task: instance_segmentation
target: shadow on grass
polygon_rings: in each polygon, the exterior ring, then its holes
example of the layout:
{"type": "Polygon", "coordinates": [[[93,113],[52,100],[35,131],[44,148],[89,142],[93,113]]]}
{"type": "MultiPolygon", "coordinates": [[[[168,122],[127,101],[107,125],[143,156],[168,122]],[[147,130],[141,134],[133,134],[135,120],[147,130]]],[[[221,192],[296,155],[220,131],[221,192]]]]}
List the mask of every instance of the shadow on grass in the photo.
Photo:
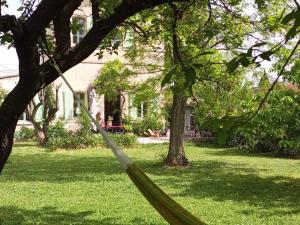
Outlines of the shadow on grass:
{"type": "MultiPolygon", "coordinates": [[[[143,166],[146,172],[155,176],[154,178],[158,185],[173,188],[175,187],[180,191],[172,196],[199,198],[210,198],[216,201],[222,202],[226,201],[241,202],[260,208],[261,213],[265,216],[273,214],[279,215],[280,214],[284,215],[288,213],[293,214],[300,213],[300,179],[283,176],[268,176],[264,177],[260,176],[255,168],[248,168],[242,164],[233,164],[216,161],[194,161],[191,167],[184,169],[178,169],[162,168],[161,165],[154,165],[149,161],[141,161],[137,163],[143,166]]],[[[263,171],[261,168],[259,171],[263,171]]]]}
{"type": "Polygon", "coordinates": [[[236,156],[253,157],[268,158],[273,159],[275,158],[293,160],[297,160],[300,158],[294,157],[283,156],[277,153],[270,152],[262,153],[256,152],[252,152],[246,149],[228,148],[227,149],[221,148],[211,148],[214,150],[207,153],[208,155],[221,156],[236,156]]]}
{"type": "Polygon", "coordinates": [[[125,176],[120,166],[114,157],[100,155],[95,157],[81,156],[58,155],[43,153],[37,153],[29,156],[18,154],[13,155],[10,159],[10,163],[6,165],[5,169],[1,177],[1,182],[19,181],[22,182],[36,182],[38,181],[58,183],[63,183],[80,181],[93,182],[97,182],[101,179],[103,181],[108,181],[119,180],[120,176],[126,177],[125,176]]]}
{"type": "MultiPolygon", "coordinates": [[[[231,163],[212,160],[194,161],[191,167],[184,169],[168,169],[159,164],[154,164],[154,160],[136,160],[137,164],[145,168],[145,171],[152,175],[157,184],[165,189],[167,187],[179,190],[172,196],[185,197],[197,199],[210,198],[216,201],[223,202],[227,201],[242,202],[259,208],[262,217],[266,217],[274,214],[278,215],[287,213],[294,214],[300,213],[300,179],[286,176],[271,176],[267,174],[264,176],[260,175],[265,170],[254,168],[249,168],[249,165],[245,165],[240,163],[231,163]]],[[[114,157],[101,154],[97,157],[77,155],[56,155],[49,153],[33,154],[28,157],[17,154],[11,158],[13,164],[9,164],[1,178],[1,182],[20,181],[40,181],[58,183],[64,183],[78,181],[96,182],[100,181],[120,181],[127,179],[114,157]]],[[[204,153],[207,154],[229,154],[238,154],[238,151],[233,149],[225,150],[220,149],[212,153],[204,153]]],[[[92,221],[86,224],[110,224],[109,221],[105,223],[97,223],[92,221]]],[[[241,214],[249,214],[249,211],[240,211],[241,214]]]]}
{"type": "Polygon", "coordinates": [[[40,145],[36,142],[28,142],[14,141],[14,148],[19,147],[31,147],[35,146],[36,147],[40,145]]]}
{"type": "MultiPolygon", "coordinates": [[[[94,212],[92,211],[75,212],[59,211],[54,207],[46,207],[34,210],[24,209],[13,206],[8,207],[0,207],[0,224],[5,225],[37,225],[35,224],[44,225],[52,225],[56,224],[63,225],[118,225],[141,224],[143,225],[150,224],[139,218],[134,219],[134,221],[139,221],[139,223],[125,223],[121,220],[117,218],[111,217],[107,217],[103,219],[97,220],[88,217],[93,216],[94,212]]],[[[149,225],[155,225],[154,223],[149,225]]]]}

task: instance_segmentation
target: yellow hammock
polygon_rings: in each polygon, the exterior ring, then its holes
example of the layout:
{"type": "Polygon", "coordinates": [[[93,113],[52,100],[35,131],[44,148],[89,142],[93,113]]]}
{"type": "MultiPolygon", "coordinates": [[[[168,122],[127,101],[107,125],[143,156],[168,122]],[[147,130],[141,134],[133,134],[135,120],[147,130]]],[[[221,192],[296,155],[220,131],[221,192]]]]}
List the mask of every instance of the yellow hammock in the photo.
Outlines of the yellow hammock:
{"type": "Polygon", "coordinates": [[[64,76],[54,59],[50,57],[50,60],[52,65],[77,99],[81,107],[89,116],[109,146],[119,162],[130,178],[136,186],[148,201],[157,211],[169,224],[180,225],[204,225],[205,223],[198,219],[172,199],[151,180],[145,173],[142,169],[132,162],[124,152],[116,144],[100,126],[87,109],[81,102],[81,101],[72,88],[69,83],[64,76]]]}

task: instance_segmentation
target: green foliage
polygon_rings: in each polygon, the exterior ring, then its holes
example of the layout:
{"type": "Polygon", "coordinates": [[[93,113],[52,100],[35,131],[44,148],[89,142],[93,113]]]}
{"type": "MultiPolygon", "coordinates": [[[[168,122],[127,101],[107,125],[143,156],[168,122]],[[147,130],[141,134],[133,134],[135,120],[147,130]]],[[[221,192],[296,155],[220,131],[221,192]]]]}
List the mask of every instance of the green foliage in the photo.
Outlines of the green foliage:
{"type": "Polygon", "coordinates": [[[133,132],[133,128],[131,124],[124,124],[124,128],[126,133],[130,133],[133,132]]]}
{"type": "Polygon", "coordinates": [[[299,90],[294,90],[282,84],[280,87],[271,93],[266,104],[256,117],[252,119],[249,123],[238,129],[237,136],[242,138],[243,143],[255,152],[274,152],[281,155],[295,156],[300,154],[300,112],[300,97],[299,90]]]}
{"type": "Polygon", "coordinates": [[[98,76],[94,82],[96,89],[97,93],[101,95],[105,95],[105,97],[111,100],[115,100],[119,95],[121,91],[129,90],[130,89],[132,84],[131,85],[129,78],[134,74],[119,60],[115,60],[105,64],[100,72],[99,76],[98,76]]]}
{"type": "Polygon", "coordinates": [[[82,109],[82,113],[81,113],[79,118],[80,126],[80,130],[78,130],[82,133],[85,133],[86,134],[91,132],[91,126],[92,128],[91,121],[91,120],[87,113],[83,110],[82,109]]]}
{"type": "Polygon", "coordinates": [[[61,121],[57,121],[54,125],[50,125],[48,128],[48,138],[50,139],[55,138],[59,138],[63,139],[68,137],[68,132],[64,126],[63,122],[61,121]]]}
{"type": "Polygon", "coordinates": [[[151,112],[153,113],[147,113],[147,114],[144,118],[135,120],[136,121],[131,121],[132,130],[134,133],[135,134],[139,135],[144,136],[148,129],[155,130],[162,130],[163,126],[163,124],[160,119],[160,117],[158,114],[151,112]]]}
{"type": "MultiPolygon", "coordinates": [[[[101,135],[99,134],[95,134],[90,131],[90,123],[89,119],[87,115],[83,113],[80,118],[81,128],[75,132],[68,132],[64,127],[63,122],[58,122],[54,125],[49,127],[49,139],[46,145],[47,148],[54,150],[59,148],[64,149],[77,149],[81,148],[90,147],[102,146],[106,145],[101,135]]],[[[119,146],[126,147],[130,147],[136,144],[136,138],[134,135],[122,134],[112,134],[111,137],[119,146]]]]}
{"type": "Polygon", "coordinates": [[[36,138],[36,133],[34,129],[23,126],[22,126],[19,131],[16,131],[14,135],[15,139],[21,141],[28,140],[32,140],[36,138]]]}
{"type": "Polygon", "coordinates": [[[48,134],[47,132],[48,138],[46,145],[45,144],[46,148],[52,149],[53,150],[62,147],[62,146],[64,142],[69,136],[68,132],[64,126],[63,122],[61,121],[57,121],[54,125],[50,125],[48,128],[48,134]]]}
{"type": "Polygon", "coordinates": [[[257,104],[255,100],[252,86],[251,82],[247,82],[242,78],[241,74],[236,74],[236,76],[223,77],[223,79],[218,79],[218,83],[206,82],[194,86],[193,90],[194,96],[199,101],[195,105],[194,116],[197,121],[202,129],[214,130],[218,130],[218,127],[222,128],[224,125],[229,124],[231,120],[238,120],[238,118],[251,112],[255,109],[257,104]],[[227,122],[225,121],[230,120],[227,122]]]}
{"type": "Polygon", "coordinates": [[[137,86],[132,90],[131,90],[133,101],[133,106],[138,107],[142,104],[140,103],[146,103],[148,107],[148,111],[151,110],[155,111],[154,110],[156,109],[161,92],[159,92],[159,87],[160,77],[158,76],[159,77],[149,78],[143,82],[137,84],[137,86]]]}
{"type": "Polygon", "coordinates": [[[90,133],[89,135],[81,133],[80,131],[74,132],[76,133],[69,132],[67,137],[63,138],[59,137],[51,138],[50,137],[46,145],[46,147],[52,150],[59,149],[67,149],[71,150],[76,149],[88,147],[93,147],[103,145],[103,141],[102,137],[98,134],[94,134],[90,133]]]}
{"type": "Polygon", "coordinates": [[[285,25],[291,24],[292,25],[290,29],[288,31],[286,35],[286,39],[288,40],[294,38],[300,31],[299,26],[300,28],[300,7],[297,7],[297,8],[293,10],[289,13],[283,18],[282,23],[285,25]]]}
{"type": "Polygon", "coordinates": [[[127,134],[111,134],[110,136],[115,142],[118,146],[125,147],[127,148],[132,147],[137,143],[137,139],[135,135],[127,134]]]}
{"type": "Polygon", "coordinates": [[[68,132],[65,127],[64,129],[64,125],[62,122],[58,121],[56,124],[49,127],[48,136],[48,141],[46,145],[47,148],[54,150],[59,148],[70,149],[75,149],[93,146],[103,145],[103,140],[101,136],[96,134],[91,133],[90,128],[90,123],[88,118],[86,114],[82,113],[80,120],[81,124],[81,128],[75,132],[68,132]]]}

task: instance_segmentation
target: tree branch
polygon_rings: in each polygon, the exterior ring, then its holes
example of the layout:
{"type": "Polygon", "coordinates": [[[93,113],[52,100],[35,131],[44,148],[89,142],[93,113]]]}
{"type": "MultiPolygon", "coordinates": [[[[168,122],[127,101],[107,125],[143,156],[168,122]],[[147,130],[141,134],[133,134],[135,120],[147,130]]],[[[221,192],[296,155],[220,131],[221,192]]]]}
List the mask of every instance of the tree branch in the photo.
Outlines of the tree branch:
{"type": "Polygon", "coordinates": [[[5,33],[9,31],[14,31],[18,25],[16,17],[12,15],[3,15],[5,16],[0,16],[0,32],[4,32],[5,33]]]}
{"type": "Polygon", "coordinates": [[[138,24],[132,21],[127,21],[123,22],[124,25],[132,28],[135,32],[141,36],[146,40],[148,39],[148,35],[146,31],[138,24]]]}
{"type": "Polygon", "coordinates": [[[66,54],[70,50],[71,42],[70,35],[71,31],[70,24],[70,19],[73,13],[80,5],[83,0],[74,0],[68,4],[61,10],[59,12],[55,17],[53,21],[54,27],[54,34],[56,42],[55,56],[56,55],[62,55],[66,54]]]}
{"type": "MultiPolygon", "coordinates": [[[[268,97],[273,90],[277,83],[278,83],[279,79],[282,75],[285,70],[286,67],[290,61],[292,57],[296,51],[298,47],[300,44],[300,39],[299,39],[291,52],[286,60],[279,73],[277,77],[270,87],[262,100],[259,105],[256,111],[247,119],[240,124],[235,127],[241,126],[245,124],[254,118],[259,112],[265,103],[268,97]]],[[[235,128],[234,126],[233,128],[235,128]]]]}
{"type": "Polygon", "coordinates": [[[100,20],[99,11],[99,0],[89,0],[91,1],[92,9],[92,15],[93,21],[94,23],[100,20]]]}
{"type": "Polygon", "coordinates": [[[27,34],[30,38],[28,39],[32,42],[36,42],[45,29],[57,14],[60,11],[57,9],[61,9],[63,8],[69,3],[71,3],[78,0],[76,0],[42,0],[41,2],[33,13],[28,19],[29,20],[25,21],[24,27],[26,28],[27,34]]]}
{"type": "MultiPolygon", "coordinates": [[[[141,0],[137,1],[133,0],[124,0],[121,4],[114,9],[114,13],[108,17],[97,21],[82,40],[72,49],[65,55],[59,58],[55,57],[56,61],[63,72],[67,70],[75,65],[79,63],[93,53],[95,49],[99,46],[100,42],[106,37],[108,33],[112,31],[115,27],[119,25],[128,18],[136,13],[145,9],[151,8],[161,4],[169,2],[169,0],[141,0]]],[[[43,79],[46,85],[54,81],[59,76],[53,67],[52,67],[50,62],[45,62],[41,67],[43,79]]],[[[174,0],[174,2],[187,2],[190,0],[174,0]]]]}

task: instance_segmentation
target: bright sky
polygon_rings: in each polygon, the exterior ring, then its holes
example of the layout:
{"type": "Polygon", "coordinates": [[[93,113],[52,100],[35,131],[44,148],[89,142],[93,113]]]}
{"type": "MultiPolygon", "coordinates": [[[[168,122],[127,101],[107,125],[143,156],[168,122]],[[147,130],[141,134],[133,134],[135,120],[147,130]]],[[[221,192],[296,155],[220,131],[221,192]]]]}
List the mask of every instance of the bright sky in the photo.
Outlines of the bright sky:
{"type": "MultiPolygon", "coordinates": [[[[4,74],[5,75],[17,74],[18,72],[18,61],[16,53],[14,48],[12,48],[8,49],[7,46],[0,46],[0,75],[4,74]]],[[[21,13],[16,10],[20,7],[20,0],[7,0],[7,2],[9,6],[8,8],[3,8],[2,12],[3,16],[5,14],[13,14],[17,16],[21,15],[19,14],[21,13]]]]}

